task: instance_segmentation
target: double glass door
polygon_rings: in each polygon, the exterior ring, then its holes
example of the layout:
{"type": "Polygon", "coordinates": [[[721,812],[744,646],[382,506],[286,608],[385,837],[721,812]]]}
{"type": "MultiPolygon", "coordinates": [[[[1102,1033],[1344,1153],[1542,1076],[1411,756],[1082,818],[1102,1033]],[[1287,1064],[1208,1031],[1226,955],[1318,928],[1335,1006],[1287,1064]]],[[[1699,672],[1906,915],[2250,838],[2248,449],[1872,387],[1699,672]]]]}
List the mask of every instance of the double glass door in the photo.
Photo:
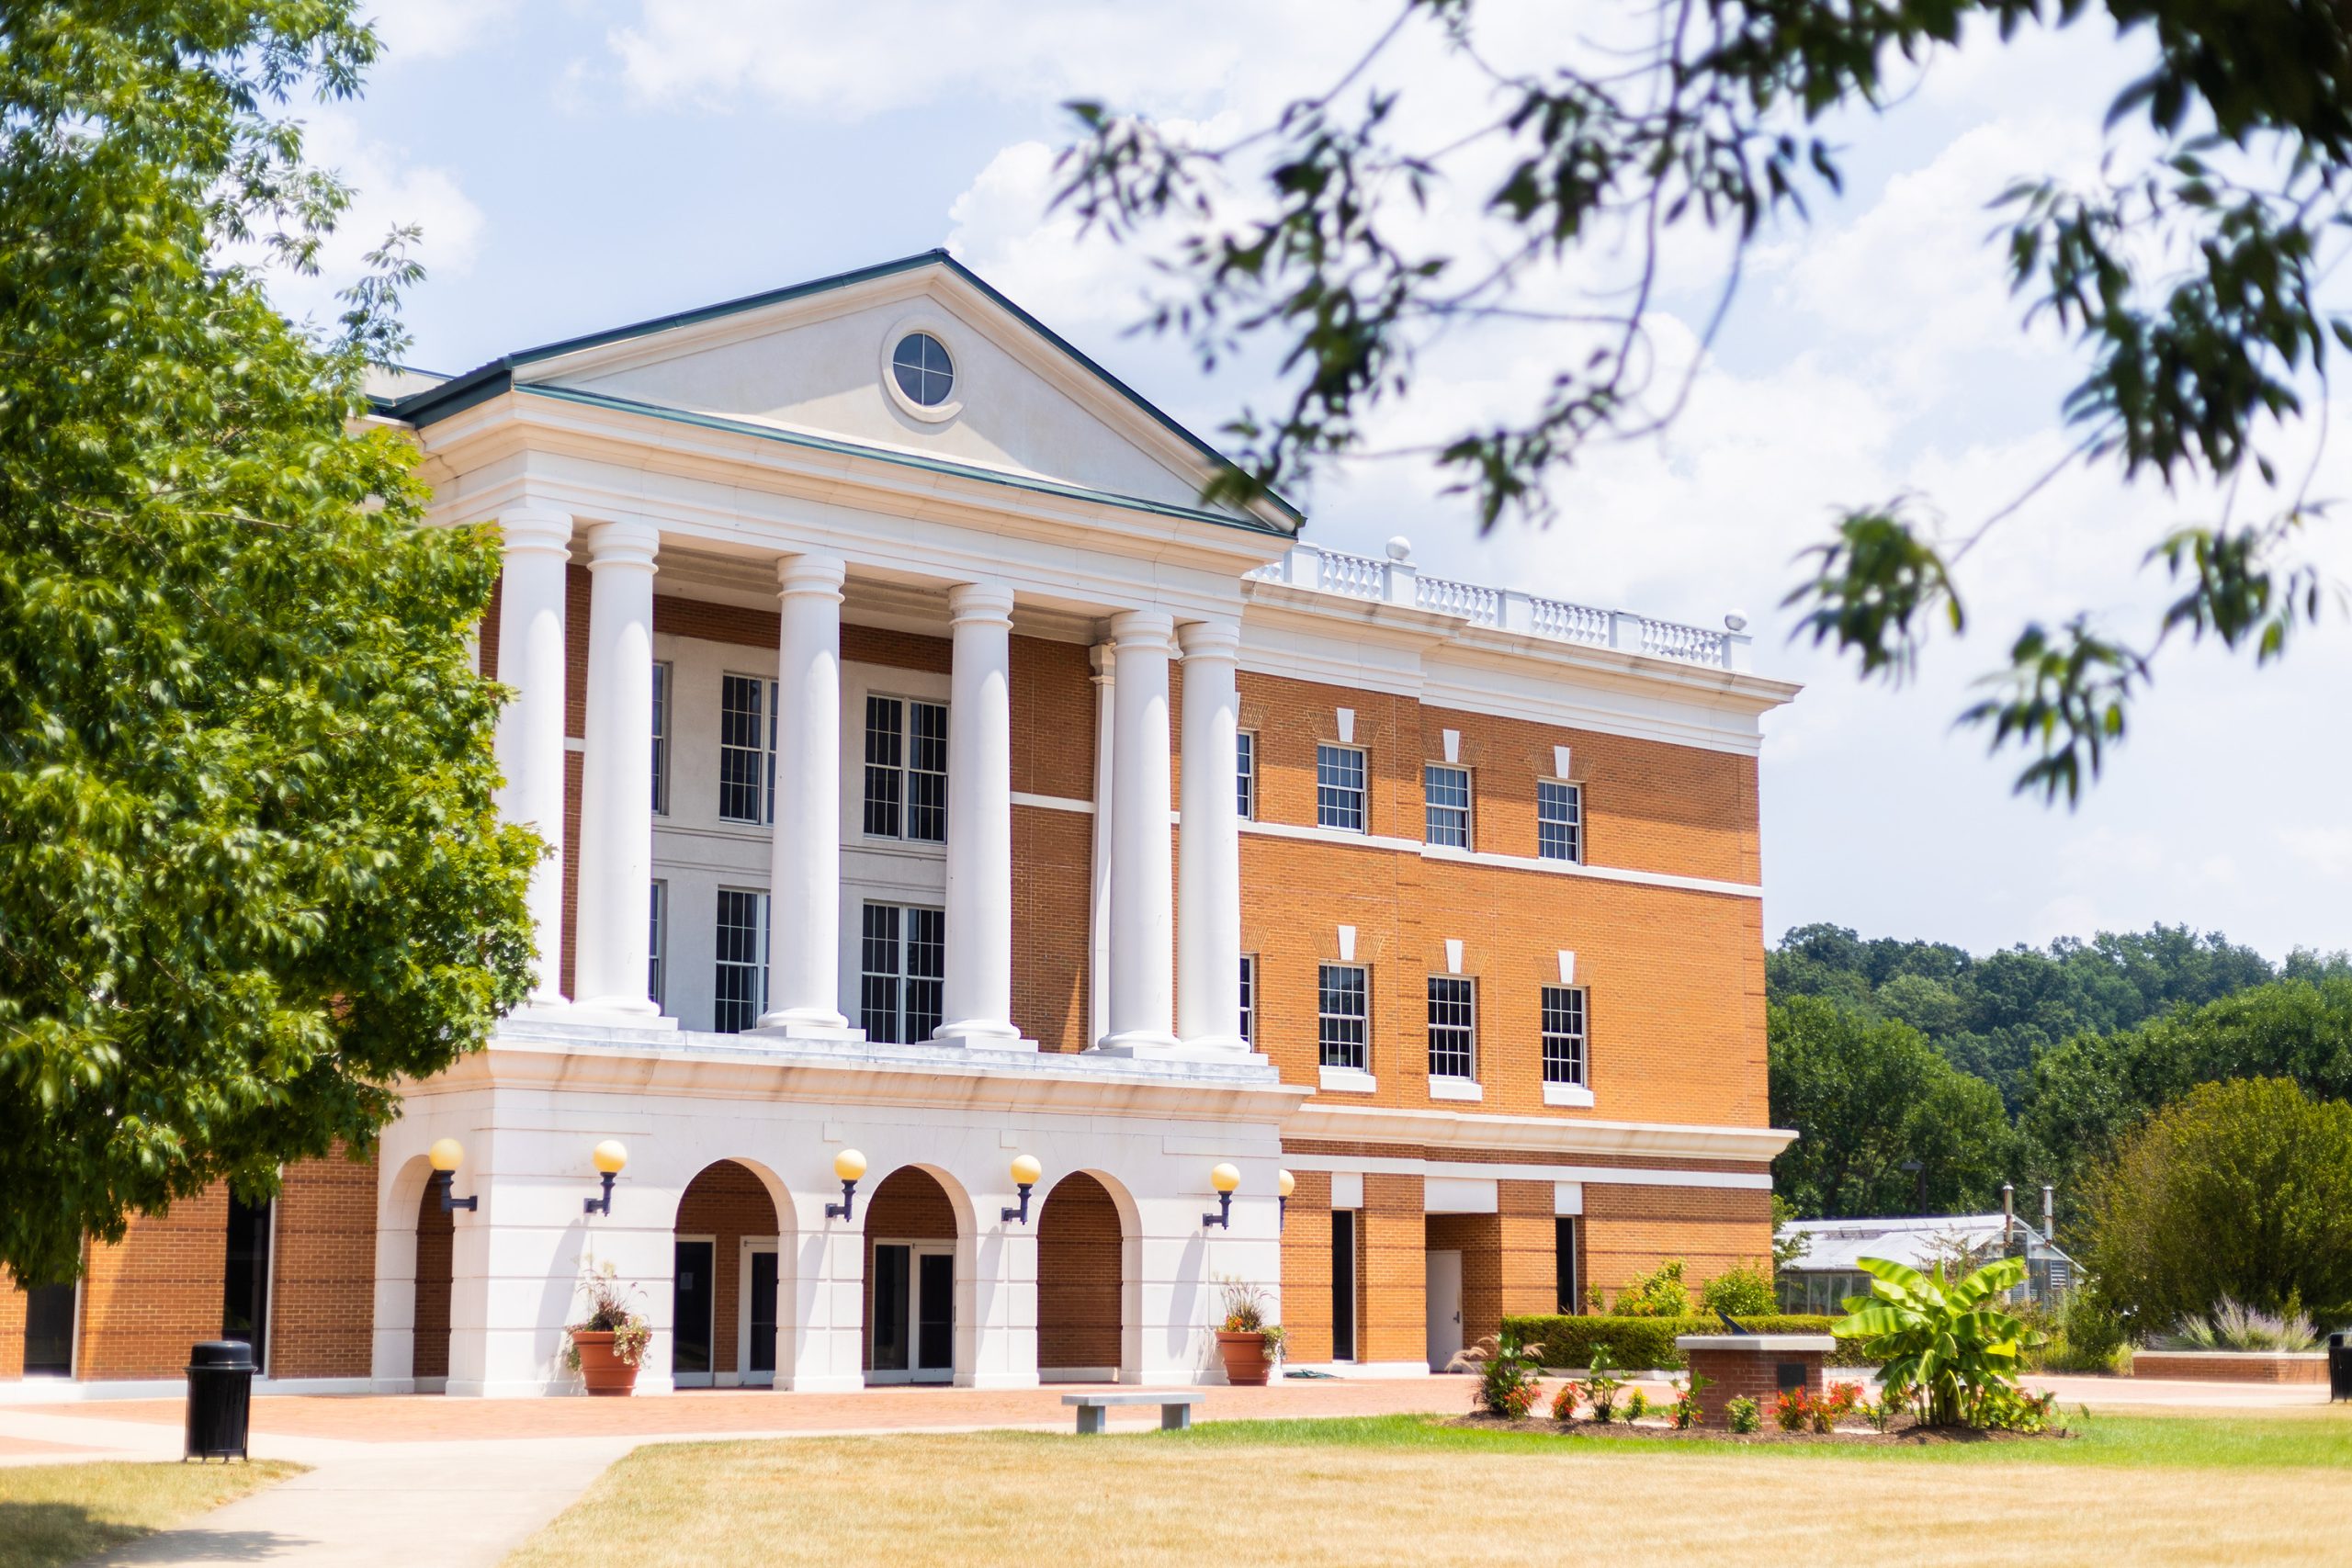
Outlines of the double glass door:
{"type": "Polygon", "coordinates": [[[871,1382],[947,1382],[953,1378],[954,1330],[954,1244],[950,1242],[876,1242],[874,1248],[872,1308],[869,1319],[871,1382]]]}

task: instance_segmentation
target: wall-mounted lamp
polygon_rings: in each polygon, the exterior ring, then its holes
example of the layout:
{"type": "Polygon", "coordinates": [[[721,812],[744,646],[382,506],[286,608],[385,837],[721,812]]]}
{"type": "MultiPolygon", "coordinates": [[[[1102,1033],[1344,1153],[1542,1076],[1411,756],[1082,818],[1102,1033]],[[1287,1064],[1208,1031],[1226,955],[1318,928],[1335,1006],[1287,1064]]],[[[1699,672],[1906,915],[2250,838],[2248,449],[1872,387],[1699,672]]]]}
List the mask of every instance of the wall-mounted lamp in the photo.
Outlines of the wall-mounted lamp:
{"type": "Polygon", "coordinates": [[[1211,1182],[1219,1198],[1219,1211],[1203,1215],[1203,1225],[1229,1228],[1231,1195],[1240,1183],[1240,1172],[1231,1163],[1220,1163],[1212,1169],[1211,1182]]]}
{"type": "Polygon", "coordinates": [[[427,1154],[435,1173],[433,1179],[439,1189],[442,1209],[445,1213],[462,1210],[472,1212],[478,1210],[478,1194],[458,1199],[452,1196],[454,1172],[461,1165],[464,1152],[461,1144],[454,1138],[444,1138],[433,1143],[427,1154]]]}
{"type": "Polygon", "coordinates": [[[1295,1187],[1295,1176],[1286,1168],[1278,1171],[1278,1235],[1281,1228],[1286,1225],[1286,1212],[1288,1198],[1294,1194],[1295,1187]]]}
{"type": "Polygon", "coordinates": [[[610,1216],[615,1180],[627,1163],[627,1149],[618,1140],[605,1140],[596,1145],[593,1152],[594,1163],[602,1179],[602,1196],[583,1200],[583,1213],[610,1216]]]}
{"type": "Polygon", "coordinates": [[[1010,1168],[1012,1178],[1016,1186],[1020,1201],[1017,1207],[1008,1206],[1002,1209],[1001,1217],[1004,1222],[1027,1224],[1032,1189],[1042,1178],[1042,1164],[1032,1156],[1023,1154],[1015,1157],[1010,1168]]]}
{"type": "Polygon", "coordinates": [[[837,1155],[833,1163],[834,1175],[842,1182],[843,1200],[838,1204],[827,1204],[826,1216],[846,1221],[852,1218],[856,1183],[867,1170],[867,1159],[860,1151],[845,1148],[837,1155]]]}

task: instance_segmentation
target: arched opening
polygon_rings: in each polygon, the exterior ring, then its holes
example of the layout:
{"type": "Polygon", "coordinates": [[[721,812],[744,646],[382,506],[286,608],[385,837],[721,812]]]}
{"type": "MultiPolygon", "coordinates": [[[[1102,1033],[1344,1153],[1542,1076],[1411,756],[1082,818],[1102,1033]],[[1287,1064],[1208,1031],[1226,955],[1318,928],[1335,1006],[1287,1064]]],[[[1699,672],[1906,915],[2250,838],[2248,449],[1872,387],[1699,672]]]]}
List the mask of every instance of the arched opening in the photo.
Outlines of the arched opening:
{"type": "Polygon", "coordinates": [[[451,1215],[442,1205],[438,1185],[427,1179],[419,1197],[415,1223],[415,1262],[413,1283],[412,1374],[418,1393],[440,1393],[446,1389],[449,1361],[454,1228],[451,1215]]]}
{"type": "Polygon", "coordinates": [[[1125,1339],[1125,1234],[1117,1202],[1102,1179],[1081,1170],[1064,1177],[1047,1194],[1037,1221],[1038,1366],[1044,1382],[1111,1382],[1120,1377],[1125,1339]]]}
{"type": "Polygon", "coordinates": [[[779,1300],[779,1213],[767,1185],[749,1166],[723,1159],[705,1168],[689,1184],[680,1200],[673,1237],[672,1367],[674,1384],[681,1388],[772,1385],[775,1379],[779,1300]]]}
{"type": "Polygon", "coordinates": [[[957,1210],[945,1187],[928,1171],[910,1166],[894,1171],[878,1184],[865,1206],[865,1370],[869,1383],[948,1382],[955,1373],[958,1287],[957,1210]]]}

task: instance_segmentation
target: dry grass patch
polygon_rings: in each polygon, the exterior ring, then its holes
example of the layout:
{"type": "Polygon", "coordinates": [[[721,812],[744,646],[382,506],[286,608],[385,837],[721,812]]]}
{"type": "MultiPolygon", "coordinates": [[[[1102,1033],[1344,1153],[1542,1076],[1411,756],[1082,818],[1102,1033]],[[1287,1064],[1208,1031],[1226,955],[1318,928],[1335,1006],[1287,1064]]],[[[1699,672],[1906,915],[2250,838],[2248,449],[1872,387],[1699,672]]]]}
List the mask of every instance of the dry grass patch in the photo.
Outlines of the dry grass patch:
{"type": "Polygon", "coordinates": [[[110,1462],[0,1467],[0,1568],[50,1568],[95,1554],[175,1525],[303,1471],[307,1467],[281,1461],[246,1463],[192,1465],[165,1462],[110,1462]]]}
{"type": "Polygon", "coordinates": [[[1857,1562],[1978,1567],[1992,1555],[2025,1552],[2038,1564],[2340,1563],[2352,1531],[2352,1481],[2316,1470],[1981,1462],[1811,1461],[1540,1438],[1468,1444],[1252,1440],[1234,1430],[1209,1441],[994,1434],[659,1446],[638,1450],[509,1562],[526,1568],[602,1561],[766,1566],[776,1562],[1191,1563],[1218,1561],[1353,1568],[1366,1564],[1554,1564],[1586,1554],[1781,1564],[1857,1562]]]}

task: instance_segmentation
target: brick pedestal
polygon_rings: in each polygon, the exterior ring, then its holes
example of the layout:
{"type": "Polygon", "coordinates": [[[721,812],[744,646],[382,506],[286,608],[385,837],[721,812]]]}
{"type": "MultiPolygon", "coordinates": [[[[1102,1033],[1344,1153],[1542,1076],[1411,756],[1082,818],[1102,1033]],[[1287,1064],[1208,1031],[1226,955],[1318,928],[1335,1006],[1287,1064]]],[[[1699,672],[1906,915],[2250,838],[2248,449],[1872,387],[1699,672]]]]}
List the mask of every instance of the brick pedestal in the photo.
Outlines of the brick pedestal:
{"type": "Polygon", "coordinates": [[[1827,1335],[1683,1335],[1675,1340],[1693,1375],[1709,1380],[1699,1391],[1702,1426],[1727,1427],[1726,1408],[1730,1401],[1742,1396],[1755,1399],[1768,1418],[1772,1399],[1781,1392],[1801,1388],[1814,1396],[1825,1393],[1825,1365],[1836,1344],[1827,1335]]]}

